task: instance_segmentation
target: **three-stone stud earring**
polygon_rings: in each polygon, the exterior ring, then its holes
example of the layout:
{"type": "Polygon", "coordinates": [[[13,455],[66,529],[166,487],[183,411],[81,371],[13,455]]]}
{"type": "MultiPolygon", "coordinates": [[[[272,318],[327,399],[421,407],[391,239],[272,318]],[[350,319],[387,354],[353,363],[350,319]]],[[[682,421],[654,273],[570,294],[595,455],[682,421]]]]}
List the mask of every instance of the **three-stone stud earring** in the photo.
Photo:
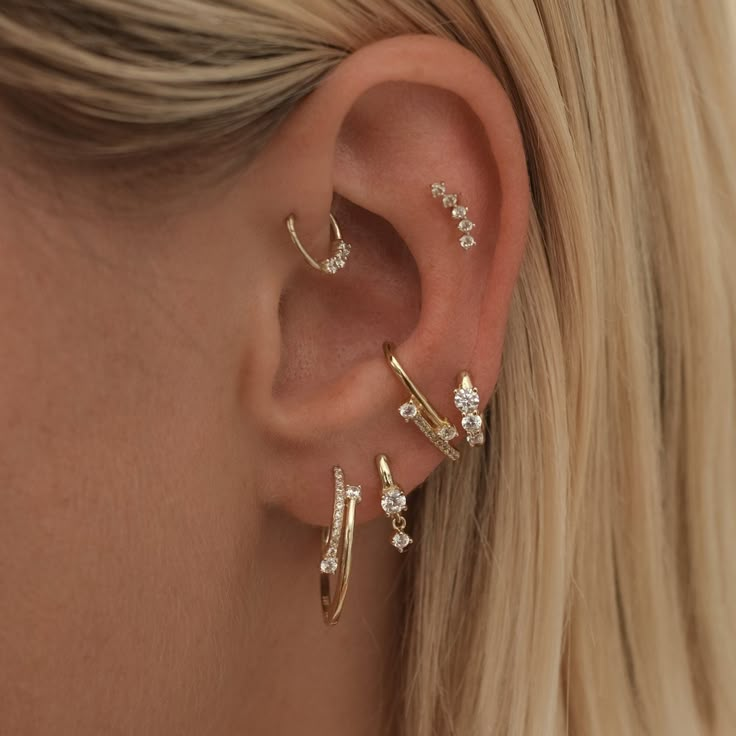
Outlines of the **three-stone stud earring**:
{"type": "Polygon", "coordinates": [[[470,233],[475,228],[475,224],[468,216],[468,207],[459,203],[459,195],[457,194],[448,192],[444,181],[432,183],[430,189],[431,193],[434,198],[440,198],[444,208],[449,209],[453,219],[458,221],[457,228],[462,234],[459,238],[459,243],[463,249],[468,250],[476,245],[476,240],[470,233]]]}
{"type": "Polygon", "coordinates": [[[382,489],[381,506],[387,517],[391,519],[394,532],[390,543],[401,553],[414,541],[405,531],[407,522],[403,514],[407,508],[406,495],[399,485],[394,482],[387,455],[381,454],[375,458],[382,489]]]}
{"type": "Polygon", "coordinates": [[[462,414],[461,426],[465,429],[467,442],[471,446],[478,446],[484,444],[484,435],[482,418],[478,411],[480,404],[480,398],[477,388],[473,385],[471,377],[467,371],[463,371],[458,376],[458,386],[454,391],[454,402],[456,407],[462,414]]]}
{"type": "Polygon", "coordinates": [[[343,470],[336,465],[333,470],[335,492],[333,514],[331,527],[322,529],[322,558],[320,564],[320,581],[321,601],[324,620],[327,625],[337,624],[342,611],[347,591],[351,567],[356,505],[361,502],[361,487],[357,485],[346,485],[343,470]],[[336,579],[331,591],[331,578],[336,579]]]}
{"type": "Polygon", "coordinates": [[[407,422],[412,421],[424,435],[434,446],[453,461],[459,460],[460,452],[448,443],[458,436],[458,432],[454,425],[446,418],[440,416],[423,393],[417,387],[404,369],[394,353],[394,347],[391,343],[387,342],[383,345],[384,355],[391,369],[409,393],[409,399],[399,407],[399,414],[407,422]]]}
{"type": "Polygon", "coordinates": [[[326,274],[334,275],[346,265],[351,251],[351,245],[342,238],[339,226],[334,216],[330,213],[330,225],[333,235],[331,256],[319,261],[313,258],[301,242],[296,232],[295,215],[291,213],[286,220],[286,225],[292,241],[296,246],[307,262],[314,269],[326,274]]]}

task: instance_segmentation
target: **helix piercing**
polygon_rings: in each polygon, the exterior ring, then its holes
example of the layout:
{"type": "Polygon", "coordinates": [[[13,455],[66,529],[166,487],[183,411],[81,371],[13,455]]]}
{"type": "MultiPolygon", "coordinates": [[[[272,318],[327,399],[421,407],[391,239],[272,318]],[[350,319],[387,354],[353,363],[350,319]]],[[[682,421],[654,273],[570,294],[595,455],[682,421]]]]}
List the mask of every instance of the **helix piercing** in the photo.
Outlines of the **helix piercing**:
{"type": "Polygon", "coordinates": [[[336,465],[333,470],[335,489],[334,507],[331,528],[323,528],[322,541],[322,559],[320,565],[320,580],[321,598],[324,620],[327,625],[334,625],[339,621],[347,591],[351,567],[355,514],[356,505],[361,502],[361,486],[345,485],[343,469],[336,465]],[[337,577],[332,593],[330,582],[332,576],[337,577]]]}
{"type": "Polygon", "coordinates": [[[407,507],[406,495],[399,485],[394,482],[387,455],[381,454],[376,457],[376,464],[382,488],[381,506],[386,515],[391,519],[394,533],[390,543],[402,553],[414,541],[405,531],[407,522],[403,514],[407,507]]]}
{"type": "Polygon", "coordinates": [[[462,248],[467,250],[476,245],[476,240],[470,233],[475,227],[475,223],[468,218],[468,207],[458,203],[458,195],[453,193],[448,193],[445,182],[437,182],[432,184],[430,188],[433,198],[440,198],[444,208],[450,209],[450,213],[453,219],[458,221],[457,226],[458,230],[463,233],[459,238],[459,242],[462,248]]]}
{"type": "Polygon", "coordinates": [[[286,223],[291,239],[311,267],[323,273],[334,275],[346,265],[351,251],[351,245],[343,240],[339,226],[334,216],[330,212],[329,216],[331,229],[333,234],[332,247],[332,254],[322,261],[318,261],[311,256],[298,237],[295,226],[295,215],[291,214],[286,218],[286,223]]]}
{"type": "Polygon", "coordinates": [[[454,402],[456,407],[462,414],[461,426],[465,429],[467,442],[471,446],[479,446],[484,444],[483,420],[478,411],[481,402],[477,388],[473,385],[471,377],[467,371],[463,371],[458,376],[458,387],[454,391],[454,402]]]}
{"type": "Polygon", "coordinates": [[[454,425],[447,418],[441,417],[407,374],[394,354],[394,347],[389,341],[383,344],[384,355],[390,367],[410,394],[410,399],[399,407],[399,414],[407,422],[412,421],[435,447],[452,460],[456,462],[461,454],[448,443],[459,435],[454,425]]]}

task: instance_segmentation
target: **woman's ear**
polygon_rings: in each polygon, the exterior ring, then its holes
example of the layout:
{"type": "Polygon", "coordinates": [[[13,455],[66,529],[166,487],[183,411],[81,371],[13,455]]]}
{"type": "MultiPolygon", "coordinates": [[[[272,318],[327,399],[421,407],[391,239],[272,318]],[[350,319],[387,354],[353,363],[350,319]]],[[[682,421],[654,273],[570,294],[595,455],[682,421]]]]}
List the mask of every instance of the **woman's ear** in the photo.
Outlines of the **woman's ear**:
{"type": "Polygon", "coordinates": [[[411,424],[405,423],[396,410],[409,397],[386,363],[381,344],[390,339],[406,371],[441,413],[460,423],[452,398],[458,371],[469,370],[485,404],[497,380],[508,309],[525,244],[529,194],[522,139],[510,100],[490,70],[470,52],[451,42],[428,36],[408,36],[375,43],[348,57],[290,116],[247,173],[251,181],[259,181],[259,192],[250,195],[268,268],[261,299],[256,357],[245,358],[242,410],[264,460],[258,484],[264,502],[282,504],[300,519],[325,524],[332,508],[331,466],[341,464],[350,482],[364,485],[360,519],[380,514],[380,488],[373,457],[382,452],[391,458],[395,478],[407,491],[420,484],[445,457],[411,424]],[[284,221],[293,212],[299,237],[316,259],[329,255],[331,209],[353,249],[346,267],[332,276],[312,270],[289,238],[284,221]],[[467,210],[454,212],[430,186],[441,181],[467,210]],[[473,247],[461,247],[459,222],[471,220],[473,247]]]}

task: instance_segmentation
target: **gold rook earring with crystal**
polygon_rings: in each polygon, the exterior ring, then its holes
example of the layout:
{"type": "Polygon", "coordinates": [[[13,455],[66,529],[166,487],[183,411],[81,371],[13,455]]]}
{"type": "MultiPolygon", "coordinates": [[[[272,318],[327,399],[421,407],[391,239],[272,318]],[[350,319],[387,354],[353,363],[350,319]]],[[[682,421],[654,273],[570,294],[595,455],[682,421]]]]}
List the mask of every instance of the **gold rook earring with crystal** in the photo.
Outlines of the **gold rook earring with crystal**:
{"type": "Polygon", "coordinates": [[[413,541],[406,531],[406,520],[403,514],[407,508],[406,495],[399,485],[394,482],[387,455],[381,454],[376,457],[376,464],[382,488],[381,506],[386,515],[391,519],[394,532],[390,543],[402,553],[413,541]]]}
{"type": "Polygon", "coordinates": [[[410,378],[394,354],[394,346],[387,341],[383,347],[385,357],[391,369],[408,391],[410,395],[409,400],[399,407],[399,413],[406,422],[412,421],[437,449],[444,453],[447,457],[454,461],[459,460],[459,452],[448,443],[459,435],[454,425],[446,418],[440,416],[410,378]]]}
{"type": "Polygon", "coordinates": [[[480,404],[480,398],[477,388],[473,385],[471,377],[467,371],[463,371],[458,376],[458,386],[454,391],[454,402],[456,407],[462,414],[461,424],[466,433],[467,442],[471,446],[478,446],[484,443],[483,421],[478,411],[480,404]]]}
{"type": "Polygon", "coordinates": [[[352,557],[352,549],[356,506],[361,500],[361,486],[345,485],[343,470],[336,465],[333,470],[335,490],[333,515],[331,527],[323,529],[322,548],[322,559],[320,565],[320,578],[321,598],[324,620],[327,625],[333,625],[337,623],[341,614],[348,586],[352,557]],[[330,581],[334,576],[335,582],[332,591],[330,581]]]}
{"type": "Polygon", "coordinates": [[[468,218],[468,207],[459,203],[459,195],[448,192],[445,182],[442,181],[431,184],[430,190],[433,197],[441,200],[443,207],[450,210],[451,217],[457,221],[457,228],[462,234],[459,238],[459,243],[463,249],[468,250],[476,245],[476,240],[470,233],[475,227],[475,223],[468,218]]]}
{"type": "Polygon", "coordinates": [[[351,251],[351,245],[343,240],[339,226],[334,216],[330,213],[330,225],[333,233],[332,248],[332,254],[321,262],[313,258],[301,242],[296,232],[295,221],[295,214],[290,214],[286,220],[286,225],[292,241],[296,246],[307,262],[314,269],[326,274],[334,275],[346,265],[351,251]]]}

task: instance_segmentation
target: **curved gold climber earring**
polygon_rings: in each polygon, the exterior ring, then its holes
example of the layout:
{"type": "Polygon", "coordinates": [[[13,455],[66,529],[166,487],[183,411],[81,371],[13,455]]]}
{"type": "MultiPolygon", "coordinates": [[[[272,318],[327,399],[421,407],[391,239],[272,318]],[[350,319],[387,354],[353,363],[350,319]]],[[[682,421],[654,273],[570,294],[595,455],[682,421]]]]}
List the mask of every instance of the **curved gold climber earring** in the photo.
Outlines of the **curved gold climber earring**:
{"type": "Polygon", "coordinates": [[[361,502],[361,486],[346,485],[343,470],[337,465],[333,469],[335,489],[333,515],[331,527],[323,529],[322,544],[322,558],[320,564],[320,584],[321,598],[324,620],[327,625],[337,624],[342,611],[347,591],[351,567],[356,505],[361,502]],[[334,575],[335,581],[331,591],[331,579],[334,575]]]}
{"type": "Polygon", "coordinates": [[[331,212],[329,216],[331,229],[333,234],[331,255],[322,261],[318,261],[312,257],[300,240],[296,232],[295,215],[291,213],[286,220],[286,225],[292,241],[311,267],[325,274],[334,275],[346,265],[351,251],[351,245],[342,238],[339,225],[331,212]]]}

